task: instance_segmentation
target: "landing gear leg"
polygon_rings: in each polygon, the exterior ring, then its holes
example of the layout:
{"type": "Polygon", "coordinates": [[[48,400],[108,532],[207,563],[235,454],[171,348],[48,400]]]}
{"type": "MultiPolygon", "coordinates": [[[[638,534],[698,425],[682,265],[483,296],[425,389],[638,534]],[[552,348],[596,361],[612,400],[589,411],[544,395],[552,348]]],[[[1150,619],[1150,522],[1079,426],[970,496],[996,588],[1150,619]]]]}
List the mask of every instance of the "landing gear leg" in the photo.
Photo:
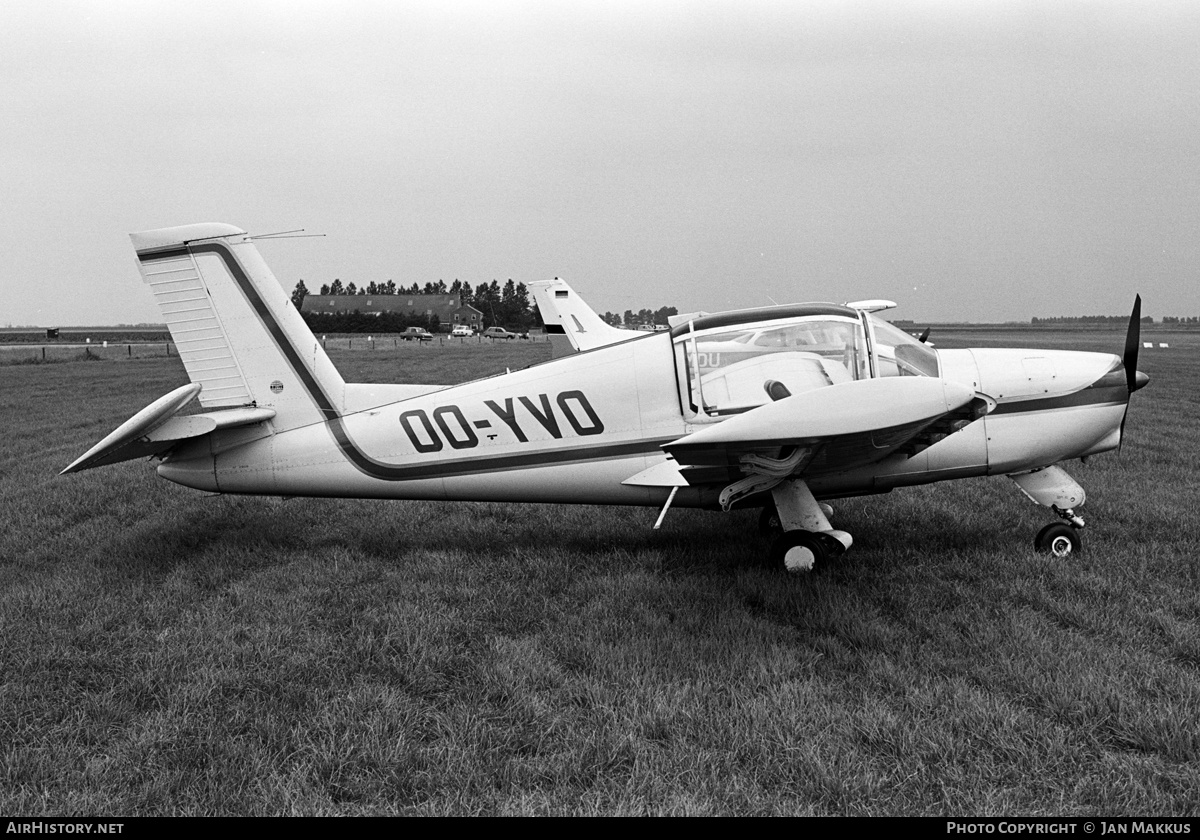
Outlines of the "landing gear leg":
{"type": "Polygon", "coordinates": [[[817,570],[850,547],[853,541],[850,534],[832,528],[827,518],[828,507],[818,503],[803,480],[789,480],[780,483],[771,490],[778,521],[784,532],[773,542],[770,553],[773,564],[793,573],[817,570]]]}
{"type": "MultiPolygon", "coordinates": [[[[779,514],[773,501],[767,503],[761,510],[758,523],[759,532],[765,537],[777,537],[783,530],[779,514]]],[[[833,516],[834,512],[831,506],[823,502],[817,502],[820,509],[827,518],[833,516]]]]}
{"type": "Polygon", "coordinates": [[[1083,518],[1076,514],[1074,508],[1083,504],[1086,498],[1083,488],[1060,467],[1052,466],[1009,476],[1032,501],[1050,509],[1064,521],[1050,524],[1040,530],[1034,540],[1035,547],[1039,552],[1048,553],[1056,557],[1064,557],[1082,550],[1082,540],[1079,532],[1085,525],[1083,518]]]}

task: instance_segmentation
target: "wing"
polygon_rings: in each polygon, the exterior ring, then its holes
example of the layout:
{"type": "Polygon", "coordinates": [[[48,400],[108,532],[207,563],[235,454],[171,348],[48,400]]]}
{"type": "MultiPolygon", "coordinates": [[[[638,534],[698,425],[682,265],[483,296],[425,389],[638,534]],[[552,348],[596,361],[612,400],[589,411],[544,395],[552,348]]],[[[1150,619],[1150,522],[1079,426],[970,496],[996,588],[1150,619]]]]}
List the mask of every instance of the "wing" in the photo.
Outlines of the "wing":
{"type": "Polygon", "coordinates": [[[847,382],[790,395],[697,431],[662,447],[671,459],[631,478],[625,483],[658,486],[725,484],[721,499],[726,508],[749,495],[765,491],[784,479],[820,476],[865,466],[901,452],[909,457],[986,414],[995,402],[967,387],[933,377],[892,377],[847,382]]]}

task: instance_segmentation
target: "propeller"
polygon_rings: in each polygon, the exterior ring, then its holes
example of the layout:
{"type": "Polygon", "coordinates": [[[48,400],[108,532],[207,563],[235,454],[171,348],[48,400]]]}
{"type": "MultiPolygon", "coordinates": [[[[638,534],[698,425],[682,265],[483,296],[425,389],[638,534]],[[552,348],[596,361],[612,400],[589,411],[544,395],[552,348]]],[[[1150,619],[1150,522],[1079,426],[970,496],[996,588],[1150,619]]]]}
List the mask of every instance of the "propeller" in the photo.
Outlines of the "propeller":
{"type": "Polygon", "coordinates": [[[927,327],[922,333],[919,338],[919,342],[923,344],[926,343],[930,333],[931,327],[927,327]]]}
{"type": "MultiPolygon", "coordinates": [[[[1141,319],[1141,302],[1140,295],[1136,295],[1128,326],[1122,362],[1125,370],[1127,387],[1129,395],[1147,384],[1150,378],[1146,375],[1139,373],[1137,369],[1138,356],[1141,345],[1140,331],[1141,319]]],[[[1124,431],[1129,409],[1129,399],[1124,410],[1120,426],[1120,436],[1118,446],[1119,455],[1125,439],[1124,431]]]]}

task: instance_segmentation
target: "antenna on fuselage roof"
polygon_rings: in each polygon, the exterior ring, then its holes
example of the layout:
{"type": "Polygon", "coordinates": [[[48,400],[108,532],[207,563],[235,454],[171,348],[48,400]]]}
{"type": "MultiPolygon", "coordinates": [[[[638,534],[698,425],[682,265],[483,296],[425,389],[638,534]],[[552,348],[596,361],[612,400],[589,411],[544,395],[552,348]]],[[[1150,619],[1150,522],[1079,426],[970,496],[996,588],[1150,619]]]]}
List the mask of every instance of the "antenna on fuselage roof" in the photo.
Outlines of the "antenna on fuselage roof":
{"type": "Polygon", "coordinates": [[[251,240],[268,239],[293,238],[316,238],[325,237],[327,234],[308,234],[304,233],[304,229],[290,230],[272,233],[256,235],[251,235],[247,238],[251,240]]]}

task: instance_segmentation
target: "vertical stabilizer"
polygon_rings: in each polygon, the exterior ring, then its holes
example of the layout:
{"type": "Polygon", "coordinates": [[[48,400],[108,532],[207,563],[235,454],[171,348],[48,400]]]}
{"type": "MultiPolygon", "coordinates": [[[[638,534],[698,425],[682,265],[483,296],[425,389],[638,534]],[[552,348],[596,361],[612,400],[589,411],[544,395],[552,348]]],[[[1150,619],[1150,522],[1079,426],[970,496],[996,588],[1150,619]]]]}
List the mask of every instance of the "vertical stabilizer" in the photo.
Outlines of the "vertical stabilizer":
{"type": "Polygon", "coordinates": [[[279,431],[338,417],[343,407],[345,383],[244,231],[230,225],[207,223],[130,234],[143,278],[152,289],[191,381],[202,386],[198,401],[207,409],[253,405],[275,409],[274,427],[279,431]]]}
{"type": "Polygon", "coordinates": [[[535,281],[529,284],[547,333],[555,344],[555,356],[564,355],[558,351],[564,336],[570,348],[567,352],[578,352],[639,337],[637,333],[616,328],[604,322],[567,283],[559,278],[548,281],[535,281]]]}

